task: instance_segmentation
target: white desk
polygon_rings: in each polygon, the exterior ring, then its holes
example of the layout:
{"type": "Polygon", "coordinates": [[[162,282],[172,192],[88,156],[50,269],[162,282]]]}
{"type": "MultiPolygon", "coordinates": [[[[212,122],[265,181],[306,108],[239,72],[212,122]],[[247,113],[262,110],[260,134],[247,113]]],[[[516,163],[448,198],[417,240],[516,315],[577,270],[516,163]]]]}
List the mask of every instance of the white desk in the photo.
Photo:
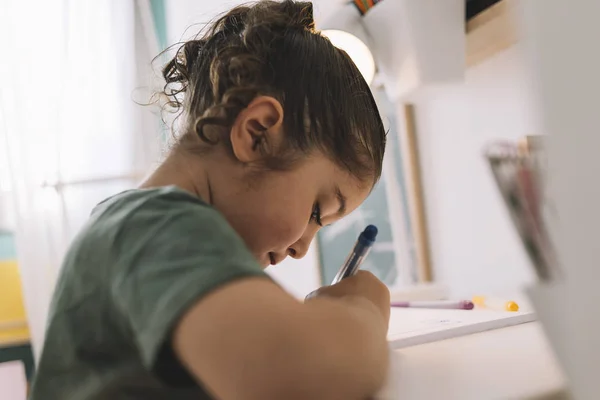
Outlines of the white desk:
{"type": "Polygon", "coordinates": [[[524,399],[558,390],[566,385],[564,377],[538,322],[532,322],[516,326],[396,350],[401,354],[400,371],[396,372],[399,380],[400,393],[399,400],[479,400],[524,399]]]}

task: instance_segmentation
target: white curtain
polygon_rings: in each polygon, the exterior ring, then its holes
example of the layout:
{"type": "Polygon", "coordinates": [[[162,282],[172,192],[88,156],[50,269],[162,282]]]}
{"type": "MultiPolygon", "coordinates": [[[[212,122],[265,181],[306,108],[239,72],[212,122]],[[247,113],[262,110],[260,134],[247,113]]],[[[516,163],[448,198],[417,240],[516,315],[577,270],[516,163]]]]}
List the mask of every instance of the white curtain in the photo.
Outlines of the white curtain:
{"type": "Polygon", "coordinates": [[[0,123],[0,177],[10,177],[9,184],[2,187],[12,195],[17,251],[34,351],[39,356],[50,300],[64,254],[70,241],[86,219],[93,206],[104,198],[133,186],[158,156],[160,122],[155,110],[137,105],[133,100],[147,101],[156,81],[150,67],[150,59],[159,49],[152,35],[149,3],[144,0],[5,0],[0,3],[0,123]]]}

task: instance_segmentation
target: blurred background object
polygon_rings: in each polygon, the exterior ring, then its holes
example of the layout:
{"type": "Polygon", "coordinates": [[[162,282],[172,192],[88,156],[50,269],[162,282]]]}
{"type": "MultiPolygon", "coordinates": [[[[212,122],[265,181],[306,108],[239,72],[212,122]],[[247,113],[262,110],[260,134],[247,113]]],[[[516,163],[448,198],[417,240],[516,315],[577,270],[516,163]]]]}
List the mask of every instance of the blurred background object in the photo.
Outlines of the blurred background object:
{"type": "Polygon", "coordinates": [[[0,148],[2,164],[2,215],[10,215],[10,225],[14,225],[17,256],[34,350],[40,350],[49,302],[64,252],[69,242],[87,218],[93,206],[106,197],[132,187],[151,167],[159,155],[163,132],[157,111],[136,105],[134,101],[148,101],[150,92],[159,85],[150,67],[150,61],[160,50],[159,32],[154,21],[151,1],[44,1],[3,1],[0,7],[0,41],[2,50],[1,75],[12,77],[2,88],[0,100],[0,148]]]}

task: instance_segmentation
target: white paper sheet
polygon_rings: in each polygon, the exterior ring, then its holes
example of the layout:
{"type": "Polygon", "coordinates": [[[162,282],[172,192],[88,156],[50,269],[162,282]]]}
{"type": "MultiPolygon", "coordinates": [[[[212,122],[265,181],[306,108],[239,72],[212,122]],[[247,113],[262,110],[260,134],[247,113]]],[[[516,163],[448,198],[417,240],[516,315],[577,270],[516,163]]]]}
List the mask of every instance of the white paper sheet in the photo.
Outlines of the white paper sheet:
{"type": "Polygon", "coordinates": [[[388,340],[392,349],[397,349],[451,338],[530,322],[535,320],[535,314],[529,311],[517,312],[498,311],[485,309],[463,310],[442,310],[426,309],[392,308],[388,336],[388,340]]]}

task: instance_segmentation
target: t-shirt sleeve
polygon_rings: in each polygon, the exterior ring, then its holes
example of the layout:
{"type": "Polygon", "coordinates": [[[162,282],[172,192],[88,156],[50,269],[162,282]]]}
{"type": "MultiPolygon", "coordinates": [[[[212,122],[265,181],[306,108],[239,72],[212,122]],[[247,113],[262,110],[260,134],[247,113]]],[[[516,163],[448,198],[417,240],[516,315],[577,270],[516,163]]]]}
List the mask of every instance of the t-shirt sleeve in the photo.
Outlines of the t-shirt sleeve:
{"type": "Polygon", "coordinates": [[[169,338],[173,329],[186,310],[204,295],[225,283],[244,277],[258,276],[267,277],[241,239],[218,212],[209,206],[184,200],[155,198],[147,201],[128,217],[117,237],[118,249],[111,286],[112,295],[117,307],[131,326],[145,366],[152,370],[163,345],[169,338]]]}

